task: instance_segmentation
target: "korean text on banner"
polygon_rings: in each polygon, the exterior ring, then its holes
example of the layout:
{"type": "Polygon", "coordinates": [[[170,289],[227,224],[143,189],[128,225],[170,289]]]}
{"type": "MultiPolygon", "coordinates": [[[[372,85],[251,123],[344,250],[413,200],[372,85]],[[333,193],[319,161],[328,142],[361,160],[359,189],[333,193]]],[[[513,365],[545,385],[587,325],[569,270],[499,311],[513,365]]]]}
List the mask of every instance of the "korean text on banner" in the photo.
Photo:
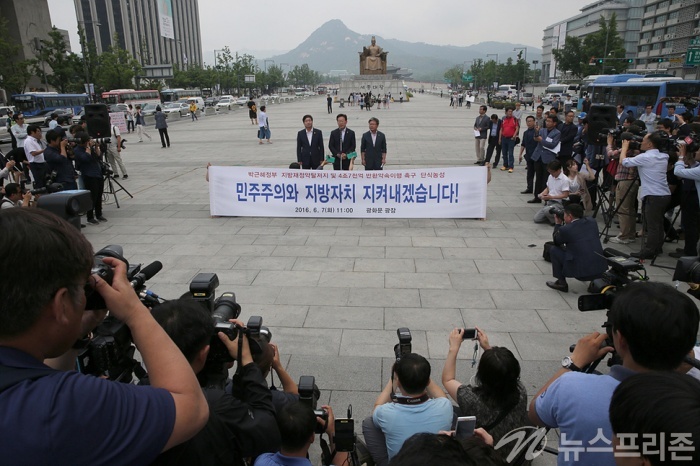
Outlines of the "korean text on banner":
{"type": "Polygon", "coordinates": [[[487,167],[463,167],[370,171],[301,170],[213,166],[209,168],[210,210],[212,216],[295,217],[402,218],[486,218],[487,167]]]}

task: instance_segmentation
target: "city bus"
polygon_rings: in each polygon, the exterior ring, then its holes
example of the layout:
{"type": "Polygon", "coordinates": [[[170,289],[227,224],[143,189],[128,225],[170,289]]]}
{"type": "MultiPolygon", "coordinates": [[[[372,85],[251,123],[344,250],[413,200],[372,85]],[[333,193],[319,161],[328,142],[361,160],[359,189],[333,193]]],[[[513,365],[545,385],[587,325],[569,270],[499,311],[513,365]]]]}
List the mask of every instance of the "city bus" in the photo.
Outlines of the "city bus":
{"type": "Polygon", "coordinates": [[[11,96],[11,101],[13,106],[27,117],[42,117],[55,111],[63,109],[70,110],[74,115],[79,113],[85,105],[90,102],[87,94],[59,94],[55,92],[44,92],[40,93],[30,92],[22,94],[15,94],[11,96]]]}
{"type": "Polygon", "coordinates": [[[646,105],[653,105],[653,111],[660,119],[668,116],[667,107],[670,103],[676,106],[676,113],[680,114],[690,110],[694,115],[698,115],[697,105],[700,100],[700,80],[686,80],[676,77],[641,77],[639,78],[631,78],[624,82],[610,83],[595,81],[588,86],[592,104],[617,105],[624,105],[625,112],[631,110],[636,117],[644,112],[646,105]]]}
{"type": "Polygon", "coordinates": [[[155,106],[160,104],[160,98],[158,90],[145,90],[123,89],[117,89],[103,92],[101,96],[103,101],[107,104],[130,104],[134,106],[138,105],[151,104],[155,106]]]}
{"type": "Polygon", "coordinates": [[[197,89],[186,89],[178,88],[176,89],[167,89],[160,92],[160,97],[163,103],[172,102],[176,102],[182,100],[186,100],[192,97],[202,97],[203,95],[201,90],[197,89]]]}
{"type": "Polygon", "coordinates": [[[637,74],[620,74],[616,75],[590,75],[585,77],[582,81],[579,87],[579,100],[576,108],[581,111],[584,98],[589,95],[589,85],[594,82],[605,83],[612,83],[625,82],[633,78],[641,78],[644,76],[637,74]]]}

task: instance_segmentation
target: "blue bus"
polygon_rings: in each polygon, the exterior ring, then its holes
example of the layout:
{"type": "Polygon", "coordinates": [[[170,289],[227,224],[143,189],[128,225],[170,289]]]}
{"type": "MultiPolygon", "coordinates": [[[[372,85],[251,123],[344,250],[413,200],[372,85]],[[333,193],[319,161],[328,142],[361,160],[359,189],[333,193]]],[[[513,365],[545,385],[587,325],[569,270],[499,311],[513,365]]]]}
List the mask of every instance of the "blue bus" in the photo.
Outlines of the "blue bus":
{"type": "Polygon", "coordinates": [[[645,76],[637,74],[619,74],[617,75],[590,75],[585,77],[582,81],[579,88],[579,96],[577,108],[580,112],[582,109],[582,104],[586,96],[590,95],[590,91],[589,86],[594,83],[605,84],[624,82],[634,78],[641,78],[645,76]]]}
{"type": "Polygon", "coordinates": [[[677,115],[689,111],[698,116],[698,104],[700,100],[700,80],[682,80],[681,78],[661,77],[630,78],[624,82],[610,83],[602,83],[597,80],[588,85],[592,104],[617,105],[623,105],[626,112],[631,110],[636,118],[644,112],[646,105],[653,105],[653,112],[661,119],[668,115],[667,106],[671,104],[675,105],[677,115]]]}
{"type": "Polygon", "coordinates": [[[42,117],[55,111],[63,109],[70,110],[74,115],[79,113],[86,104],[90,103],[89,98],[87,94],[59,94],[52,91],[47,93],[33,93],[15,94],[11,96],[11,101],[18,111],[22,113],[27,117],[42,117]]]}

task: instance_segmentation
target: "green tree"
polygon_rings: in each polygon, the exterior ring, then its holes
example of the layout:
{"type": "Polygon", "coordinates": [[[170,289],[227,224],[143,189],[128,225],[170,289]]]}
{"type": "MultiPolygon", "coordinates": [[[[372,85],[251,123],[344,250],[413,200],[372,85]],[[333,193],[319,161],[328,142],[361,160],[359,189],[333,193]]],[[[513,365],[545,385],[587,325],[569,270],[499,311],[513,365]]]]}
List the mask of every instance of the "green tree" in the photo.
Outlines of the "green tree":
{"type": "Polygon", "coordinates": [[[270,89],[275,89],[285,86],[285,81],[284,74],[281,67],[276,65],[271,65],[267,70],[267,84],[270,89]]]}
{"type": "MultiPolygon", "coordinates": [[[[96,84],[101,90],[105,90],[125,88],[132,88],[134,85],[134,77],[140,75],[141,70],[141,66],[139,62],[133,58],[127,50],[121,48],[117,45],[111,45],[108,50],[99,55],[99,65],[96,76],[96,84]]],[[[118,39],[115,34],[113,43],[118,44],[118,39]]]]}
{"type": "Polygon", "coordinates": [[[309,68],[308,64],[304,64],[300,66],[296,65],[288,74],[288,81],[296,86],[309,86],[314,87],[321,82],[321,75],[317,72],[309,68]]]}
{"type": "Polygon", "coordinates": [[[85,79],[90,83],[95,83],[95,78],[99,60],[96,47],[95,42],[87,42],[85,31],[80,25],[78,28],[78,33],[80,41],[82,53],[81,62],[85,75],[85,79]]]}
{"type": "Polygon", "coordinates": [[[462,67],[456,65],[444,72],[444,79],[452,85],[453,89],[462,84],[462,67]]]}
{"type": "Polygon", "coordinates": [[[553,54],[556,60],[556,65],[560,72],[567,72],[580,79],[588,75],[588,68],[587,64],[590,57],[586,57],[586,52],[584,49],[583,41],[578,37],[567,36],[563,47],[559,49],[554,49],[553,54]]]}
{"type": "Polygon", "coordinates": [[[63,36],[57,28],[53,27],[49,34],[49,40],[40,40],[41,47],[37,52],[37,58],[32,60],[33,70],[36,75],[41,75],[46,72],[45,81],[60,93],[72,93],[84,91],[82,84],[83,79],[81,77],[83,70],[82,62],[78,55],[68,52],[68,45],[63,36]]]}
{"type": "Polygon", "coordinates": [[[10,94],[24,93],[31,76],[30,67],[31,62],[28,60],[20,60],[21,45],[14,42],[10,35],[6,18],[0,18],[0,62],[2,66],[0,70],[0,88],[5,89],[10,94]]]}

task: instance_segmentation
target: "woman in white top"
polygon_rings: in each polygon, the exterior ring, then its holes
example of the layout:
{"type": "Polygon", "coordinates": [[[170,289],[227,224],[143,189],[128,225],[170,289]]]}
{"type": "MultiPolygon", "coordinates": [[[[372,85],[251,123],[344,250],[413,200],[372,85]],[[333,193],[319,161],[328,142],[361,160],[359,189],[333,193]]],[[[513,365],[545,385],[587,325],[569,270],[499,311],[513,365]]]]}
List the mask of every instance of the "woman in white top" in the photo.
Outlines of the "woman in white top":
{"type": "Polygon", "coordinates": [[[584,157],[584,165],[579,173],[578,165],[575,160],[571,159],[566,162],[565,173],[569,179],[570,187],[569,194],[569,198],[571,202],[581,202],[587,215],[592,211],[592,203],[587,186],[587,181],[591,181],[595,179],[595,172],[590,166],[588,159],[584,157]]]}

